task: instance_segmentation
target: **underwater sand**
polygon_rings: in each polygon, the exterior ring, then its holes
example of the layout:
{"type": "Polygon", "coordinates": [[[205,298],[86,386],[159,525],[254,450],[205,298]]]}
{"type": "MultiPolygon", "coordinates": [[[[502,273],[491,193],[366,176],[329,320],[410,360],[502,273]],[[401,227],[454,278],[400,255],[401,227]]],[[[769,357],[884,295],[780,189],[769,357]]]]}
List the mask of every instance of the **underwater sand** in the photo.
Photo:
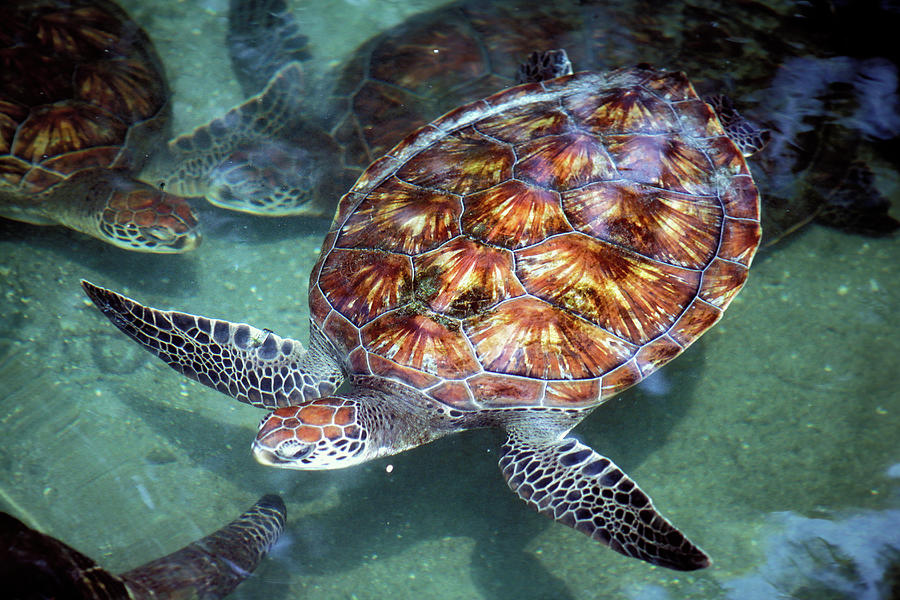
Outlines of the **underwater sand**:
{"type": "MultiPolygon", "coordinates": [[[[198,205],[206,236],[199,250],[181,257],[126,253],[68,231],[0,221],[0,433],[0,507],[79,549],[117,572],[174,550],[223,525],[268,491],[284,496],[290,521],[283,541],[234,598],[406,599],[772,598],[771,584],[796,589],[805,583],[785,583],[816,555],[819,567],[834,558],[826,552],[791,546],[790,539],[826,537],[832,521],[866,516],[849,530],[859,548],[900,547],[898,471],[887,472],[900,461],[900,318],[900,247],[896,238],[872,239],[813,225],[758,256],[747,284],[719,325],[660,373],[600,408],[574,432],[627,471],[653,499],[656,506],[714,558],[712,569],[681,574],[623,557],[529,510],[507,489],[496,465],[500,434],[474,431],[345,471],[298,473],[259,466],[248,451],[262,412],[182,378],[121,335],[90,305],[77,284],[82,277],[158,306],[251,323],[306,342],[308,277],[328,220],[252,218],[198,205]]],[[[227,1],[146,3],[132,0],[122,3],[148,30],[166,64],[175,93],[175,132],[198,126],[240,100],[223,46],[227,1]]],[[[364,10],[375,2],[320,2],[296,7],[322,60],[337,61],[367,36],[437,2],[378,2],[378,13],[364,10]]],[[[897,173],[888,174],[885,192],[900,203],[897,173]]],[[[864,586],[841,598],[866,597],[864,586]]]]}

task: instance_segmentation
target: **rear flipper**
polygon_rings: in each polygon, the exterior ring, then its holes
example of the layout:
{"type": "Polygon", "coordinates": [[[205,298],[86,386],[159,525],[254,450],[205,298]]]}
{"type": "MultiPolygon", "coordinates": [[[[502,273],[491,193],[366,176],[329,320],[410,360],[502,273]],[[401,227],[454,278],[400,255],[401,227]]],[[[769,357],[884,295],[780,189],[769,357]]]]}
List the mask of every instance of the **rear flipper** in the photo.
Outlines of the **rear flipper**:
{"type": "Polygon", "coordinates": [[[732,100],[724,95],[715,95],[702,98],[706,103],[711,106],[719,119],[729,138],[733,141],[744,156],[748,157],[761,151],[767,144],[772,134],[767,130],[759,128],[742,116],[737,110],[732,100]]]}
{"type": "Polygon", "coordinates": [[[212,599],[226,596],[251,574],[278,539],[284,529],[286,510],[282,499],[276,495],[266,495],[238,518],[223,528],[173,553],[147,563],[120,576],[134,598],[160,598],[191,597],[212,599]]]}
{"type": "Polygon", "coordinates": [[[583,533],[625,555],[677,570],[694,570],[710,566],[709,557],[655,510],[650,499],[611,461],[573,439],[525,441],[512,432],[502,448],[500,466],[510,488],[536,510],[583,533]]]}

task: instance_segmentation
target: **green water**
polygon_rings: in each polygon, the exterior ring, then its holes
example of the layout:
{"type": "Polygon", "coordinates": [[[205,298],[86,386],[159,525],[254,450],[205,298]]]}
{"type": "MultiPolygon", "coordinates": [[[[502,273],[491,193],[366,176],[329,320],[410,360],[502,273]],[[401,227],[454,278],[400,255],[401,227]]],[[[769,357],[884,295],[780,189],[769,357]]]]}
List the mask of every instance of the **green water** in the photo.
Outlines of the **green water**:
{"type": "MultiPolygon", "coordinates": [[[[900,548],[898,467],[900,460],[900,318],[900,249],[896,238],[870,238],[812,225],[758,256],[748,283],[718,326],[655,377],[597,410],[575,433],[619,464],[653,497],[656,506],[714,558],[713,568],[695,574],[676,573],[622,557],[580,534],[529,511],[506,487],[496,466],[499,433],[472,432],[346,471],[301,473],[266,468],[255,463],[248,450],[262,412],[183,379],[121,335],[86,300],[77,283],[83,277],[154,305],[250,323],[305,341],[307,333],[306,281],[329,221],[245,217],[198,205],[206,234],[200,249],[185,256],[154,256],[123,252],[62,229],[0,222],[0,391],[0,506],[119,572],[176,549],[228,522],[265,492],[280,492],[288,505],[289,523],[282,545],[233,596],[240,598],[581,598],[769,598],[766,581],[797,597],[870,598],[862,587],[848,595],[820,593],[799,578],[814,555],[817,566],[844,560],[816,547],[815,537],[834,535],[873,551],[888,543],[900,548]]],[[[227,1],[154,3],[131,0],[122,4],[147,28],[166,64],[175,93],[176,132],[201,124],[241,99],[223,47],[227,1]]],[[[336,62],[366,37],[434,3],[339,2],[296,3],[320,60],[336,62]]],[[[900,200],[897,172],[881,172],[880,185],[896,206],[900,200]]]]}

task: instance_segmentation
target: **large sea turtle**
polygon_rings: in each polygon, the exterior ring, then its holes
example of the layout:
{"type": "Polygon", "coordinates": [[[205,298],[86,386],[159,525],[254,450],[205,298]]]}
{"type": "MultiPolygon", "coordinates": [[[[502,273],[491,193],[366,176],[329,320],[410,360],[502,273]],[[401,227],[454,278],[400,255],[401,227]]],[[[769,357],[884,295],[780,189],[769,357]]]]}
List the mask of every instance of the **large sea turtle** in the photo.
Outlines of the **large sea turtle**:
{"type": "Polygon", "coordinates": [[[144,31],[110,0],[16,0],[0,5],[0,139],[0,216],[36,224],[60,224],[126,249],[153,252],[183,252],[194,248],[201,240],[197,222],[183,195],[202,195],[218,206],[259,214],[280,215],[307,212],[315,206],[304,198],[309,184],[291,174],[290,165],[279,164],[281,180],[264,171],[233,168],[235,160],[244,165],[244,157],[270,145],[263,141],[291,123],[290,117],[300,112],[295,100],[302,95],[300,73],[292,63],[275,73],[256,95],[213,122],[165,144],[170,116],[170,94],[159,58],[144,31]],[[151,186],[131,177],[138,172],[151,186]]]}
{"type": "Polygon", "coordinates": [[[410,135],[369,168],[343,198],[310,279],[310,346],[243,324],[151,308],[84,281],[88,296],[117,327],[183,374],[246,403],[274,411],[262,422],[252,450],[263,464],[296,469],[338,469],[402,451],[457,431],[491,426],[507,432],[499,464],[510,487],[532,507],[627,555],[679,570],[708,566],[709,558],[658,513],[647,496],[614,463],[566,434],[596,407],[677,356],[720,317],[743,284],[760,239],[759,197],[743,155],[710,106],[699,98],[684,74],[641,66],[605,72],[587,72],[514,87],[454,110],[410,135]]]}
{"type": "Polygon", "coordinates": [[[176,598],[187,600],[193,598],[212,600],[224,597],[252,573],[277,540],[284,528],[286,510],[283,501],[277,495],[266,495],[234,521],[219,530],[177,551],[116,576],[97,565],[93,560],[57,539],[32,529],[11,515],[0,512],[0,584],[4,597],[12,600],[53,598],[71,600],[158,600],[176,598]]]}
{"type": "MultiPolygon", "coordinates": [[[[849,230],[870,234],[893,232],[899,223],[887,214],[891,203],[878,192],[867,164],[847,157],[866,155],[872,140],[897,135],[883,128],[900,119],[889,114],[896,103],[896,90],[890,91],[890,74],[871,67],[871,62],[834,56],[833,48],[846,16],[823,17],[817,9],[758,2],[659,2],[637,8],[634,2],[548,2],[537,0],[462,0],[413,16],[359,45],[347,61],[331,69],[315,68],[329,62],[319,57],[304,63],[306,92],[295,130],[283,130],[284,142],[297,156],[289,163],[318,185],[306,196],[325,206],[347,188],[364,169],[408,133],[446,111],[512,85],[518,64],[531,52],[565,47],[576,68],[602,70],[635,63],[678,64],[705,95],[725,92],[750,107],[752,117],[771,132],[774,140],[754,170],[764,200],[763,222],[768,242],[814,219],[849,230]],[[874,131],[870,123],[880,121],[881,131],[874,131]]],[[[315,54],[301,43],[304,24],[283,0],[230,0],[228,45],[237,78],[248,95],[260,90],[279,68],[315,54]]]]}

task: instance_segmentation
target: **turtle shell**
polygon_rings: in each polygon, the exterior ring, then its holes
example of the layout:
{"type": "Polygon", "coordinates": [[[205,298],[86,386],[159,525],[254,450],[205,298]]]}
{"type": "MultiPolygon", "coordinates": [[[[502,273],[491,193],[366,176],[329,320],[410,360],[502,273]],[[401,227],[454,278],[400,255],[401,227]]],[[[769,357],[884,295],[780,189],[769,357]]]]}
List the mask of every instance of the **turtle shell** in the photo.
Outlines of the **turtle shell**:
{"type": "Polygon", "coordinates": [[[709,106],[699,99],[686,75],[643,66],[606,73],[586,72],[545,82],[514,87],[451,112],[407,137],[367,170],[343,198],[311,279],[310,304],[313,320],[347,357],[352,374],[380,376],[404,383],[456,410],[541,406],[588,408],[637,382],[681,352],[719,319],[743,284],[760,239],[759,195],[744,159],[709,106]]]}
{"type": "Polygon", "coordinates": [[[0,8],[0,19],[5,24],[0,34],[0,187],[31,197],[77,172],[89,167],[139,168],[146,153],[141,151],[150,139],[156,137],[168,125],[168,90],[160,62],[143,31],[114,3],[103,0],[62,2],[53,0],[34,0],[9,3],[0,8]]]}

